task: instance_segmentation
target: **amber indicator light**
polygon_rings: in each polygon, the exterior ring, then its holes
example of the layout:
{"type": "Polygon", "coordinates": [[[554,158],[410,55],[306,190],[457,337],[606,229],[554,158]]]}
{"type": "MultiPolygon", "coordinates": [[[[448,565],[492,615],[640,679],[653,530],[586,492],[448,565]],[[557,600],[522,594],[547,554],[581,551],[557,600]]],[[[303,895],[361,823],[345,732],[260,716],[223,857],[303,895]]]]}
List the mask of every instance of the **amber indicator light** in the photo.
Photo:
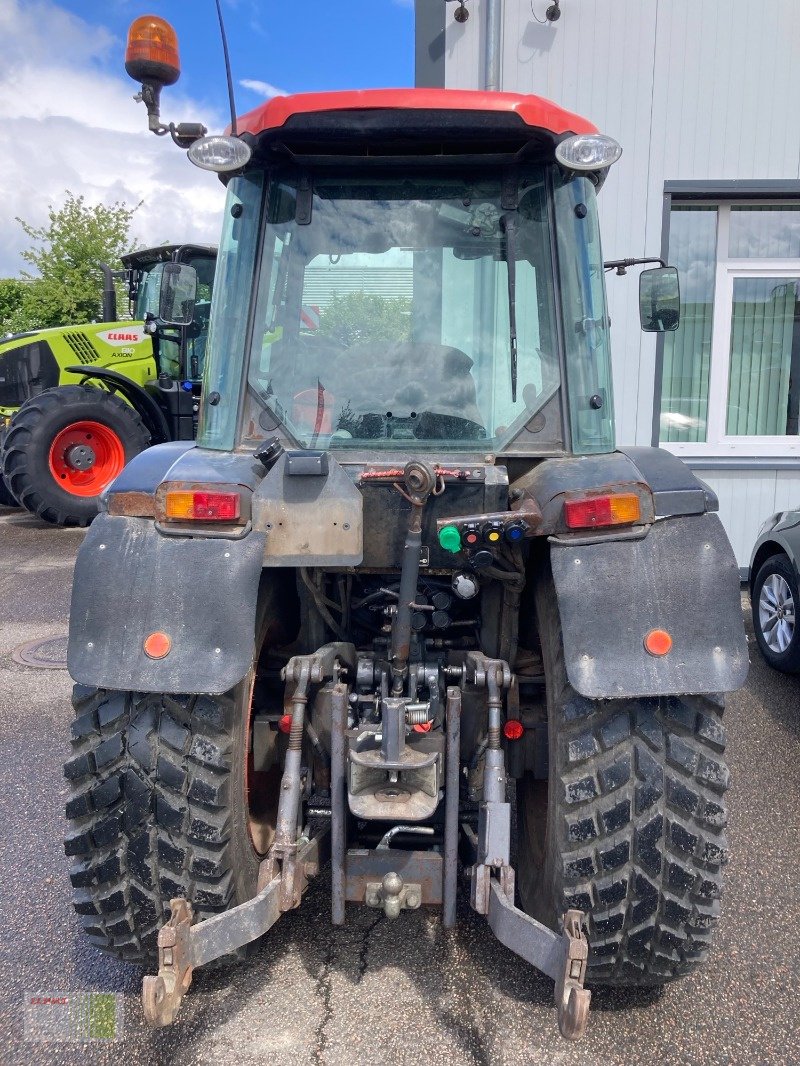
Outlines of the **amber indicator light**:
{"type": "Polygon", "coordinates": [[[653,629],[644,637],[644,647],[649,654],[658,657],[666,655],[672,649],[672,639],[670,635],[666,630],[660,629],[653,629]]]}
{"type": "Polygon", "coordinates": [[[146,655],[153,659],[162,659],[170,652],[172,644],[171,639],[166,633],[156,631],[147,636],[143,643],[143,649],[146,655]]]}

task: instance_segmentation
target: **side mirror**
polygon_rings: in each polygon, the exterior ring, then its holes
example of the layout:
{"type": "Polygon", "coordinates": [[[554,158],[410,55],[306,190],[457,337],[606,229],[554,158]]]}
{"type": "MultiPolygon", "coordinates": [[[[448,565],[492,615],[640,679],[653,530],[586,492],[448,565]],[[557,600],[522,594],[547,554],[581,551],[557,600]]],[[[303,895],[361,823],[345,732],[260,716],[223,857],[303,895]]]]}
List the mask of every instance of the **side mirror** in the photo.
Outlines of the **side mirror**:
{"type": "Polygon", "coordinates": [[[197,293],[197,274],[195,268],[187,264],[165,263],[162,274],[159,301],[159,319],[164,325],[185,326],[192,322],[194,315],[194,309],[197,293]]]}
{"type": "Polygon", "coordinates": [[[680,295],[679,280],[677,268],[669,266],[644,270],[640,275],[639,286],[640,317],[642,330],[646,332],[661,332],[678,330],[680,322],[680,295]]]}

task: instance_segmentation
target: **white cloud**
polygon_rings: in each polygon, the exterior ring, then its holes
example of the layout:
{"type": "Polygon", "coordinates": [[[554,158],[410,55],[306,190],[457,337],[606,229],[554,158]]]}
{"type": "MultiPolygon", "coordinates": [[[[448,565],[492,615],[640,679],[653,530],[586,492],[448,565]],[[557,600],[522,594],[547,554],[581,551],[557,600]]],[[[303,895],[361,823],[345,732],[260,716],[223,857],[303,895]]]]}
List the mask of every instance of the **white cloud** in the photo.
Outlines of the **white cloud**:
{"type": "MultiPolygon", "coordinates": [[[[30,243],[14,217],[19,216],[35,226],[46,223],[48,206],[62,204],[65,190],[84,195],[88,203],[143,202],[133,219],[132,236],[146,245],[184,240],[217,243],[225,190],[214,174],[195,169],[168,137],[156,137],[147,130],[145,107],[132,101],[137,86],[122,71],[123,43],[102,27],[92,25],[58,7],[52,0],[1,0],[0,5],[0,37],[4,45],[5,62],[0,72],[0,201],[0,277],[17,275],[25,266],[18,253],[30,243]],[[119,77],[104,72],[101,64],[118,56],[119,77]]],[[[222,130],[227,120],[172,90],[166,90],[162,99],[162,115],[166,121],[202,121],[210,130],[222,130]]]]}
{"type": "Polygon", "coordinates": [[[266,82],[252,79],[242,79],[239,83],[241,86],[254,92],[268,99],[271,99],[277,96],[283,96],[288,95],[286,91],[266,82]]]}

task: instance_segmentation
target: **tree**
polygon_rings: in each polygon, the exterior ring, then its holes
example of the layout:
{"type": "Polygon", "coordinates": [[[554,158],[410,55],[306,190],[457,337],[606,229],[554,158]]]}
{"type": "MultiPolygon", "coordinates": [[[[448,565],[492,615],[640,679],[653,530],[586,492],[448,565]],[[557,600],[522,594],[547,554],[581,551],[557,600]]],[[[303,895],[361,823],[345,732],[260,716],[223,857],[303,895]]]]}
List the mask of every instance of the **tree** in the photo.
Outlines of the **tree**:
{"type": "Polygon", "coordinates": [[[361,291],[357,291],[344,295],[334,295],[321,314],[319,333],[331,337],[348,346],[364,343],[406,341],[410,338],[411,312],[411,300],[407,297],[386,297],[361,291]]]}
{"type": "Polygon", "coordinates": [[[0,278],[0,335],[10,332],[21,332],[27,328],[23,315],[23,307],[27,288],[30,282],[17,278],[0,278]]]}
{"type": "Polygon", "coordinates": [[[129,232],[133,215],[139,205],[132,208],[118,201],[111,205],[87,205],[83,196],[76,196],[67,189],[65,202],[60,209],[50,205],[47,226],[35,227],[20,218],[16,219],[28,237],[39,244],[22,252],[23,259],[35,268],[39,275],[23,272],[26,286],[17,318],[28,323],[30,328],[70,325],[97,319],[100,313],[102,284],[101,262],[117,268],[120,256],[131,247],[129,232]]]}

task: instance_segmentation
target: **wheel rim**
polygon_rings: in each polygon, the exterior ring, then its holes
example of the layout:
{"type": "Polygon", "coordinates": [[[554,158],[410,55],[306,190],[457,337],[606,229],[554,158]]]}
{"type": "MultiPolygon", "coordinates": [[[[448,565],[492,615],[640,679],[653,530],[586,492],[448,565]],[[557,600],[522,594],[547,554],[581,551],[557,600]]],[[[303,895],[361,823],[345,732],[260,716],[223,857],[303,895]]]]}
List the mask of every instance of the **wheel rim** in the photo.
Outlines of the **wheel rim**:
{"type": "Polygon", "coordinates": [[[777,654],[783,654],[789,647],[794,637],[795,625],[795,603],[789,584],[783,576],[777,573],[771,573],[763,583],[759,597],[759,624],[763,638],[768,648],[777,654]]]}
{"type": "Polygon", "coordinates": [[[57,484],[69,494],[84,498],[96,496],[120,474],[125,465],[125,449],[118,434],[102,423],[87,420],[72,423],[58,433],[51,444],[48,458],[50,471],[57,484]]]}

